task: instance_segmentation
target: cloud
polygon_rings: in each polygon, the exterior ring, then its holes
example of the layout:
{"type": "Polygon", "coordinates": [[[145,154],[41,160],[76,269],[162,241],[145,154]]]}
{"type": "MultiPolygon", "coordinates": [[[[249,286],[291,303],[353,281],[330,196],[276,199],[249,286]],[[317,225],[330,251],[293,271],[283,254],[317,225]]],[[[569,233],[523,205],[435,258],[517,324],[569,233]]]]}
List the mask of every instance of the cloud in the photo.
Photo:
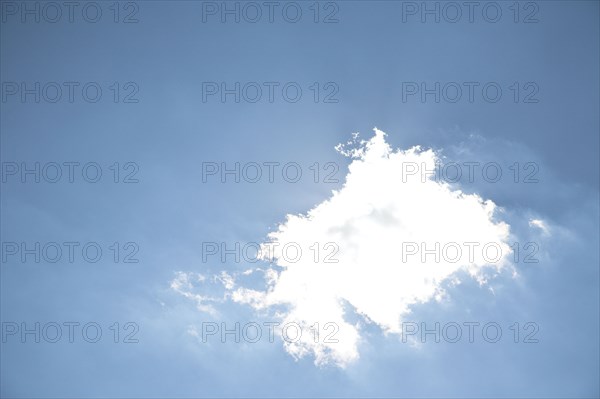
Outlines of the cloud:
{"type": "Polygon", "coordinates": [[[352,159],[344,186],[304,215],[288,215],[262,246],[261,257],[275,264],[265,272],[266,287],[261,290],[251,289],[228,282],[232,300],[262,311],[271,309],[283,324],[295,323],[301,327],[301,339],[284,341],[285,349],[297,359],[312,354],[319,365],[331,363],[344,367],[358,359],[362,324],[373,323],[387,334],[400,334],[402,319],[409,314],[412,305],[440,299],[444,294],[443,285],[463,270],[484,285],[487,271],[496,272],[510,264],[509,225],[498,219],[498,208],[491,200],[484,200],[476,194],[466,194],[427,173],[414,173],[415,164],[422,171],[434,170],[439,156],[433,151],[414,147],[407,150],[393,150],[386,141],[384,132],[376,129],[371,140],[359,141],[357,133],[350,142],[335,149],[352,159]],[[362,321],[351,323],[347,314],[352,311],[361,316],[362,321]]]}
{"type": "Polygon", "coordinates": [[[175,278],[172,280],[170,285],[171,289],[183,296],[195,302],[198,310],[209,314],[216,317],[219,313],[213,305],[214,302],[222,302],[222,300],[214,297],[199,294],[195,292],[195,288],[206,281],[206,277],[204,275],[197,273],[189,273],[178,271],[175,278]]]}
{"type": "Polygon", "coordinates": [[[535,227],[541,230],[543,235],[547,235],[546,236],[550,234],[550,230],[545,221],[540,219],[530,219],[529,224],[530,227],[535,227]]]}

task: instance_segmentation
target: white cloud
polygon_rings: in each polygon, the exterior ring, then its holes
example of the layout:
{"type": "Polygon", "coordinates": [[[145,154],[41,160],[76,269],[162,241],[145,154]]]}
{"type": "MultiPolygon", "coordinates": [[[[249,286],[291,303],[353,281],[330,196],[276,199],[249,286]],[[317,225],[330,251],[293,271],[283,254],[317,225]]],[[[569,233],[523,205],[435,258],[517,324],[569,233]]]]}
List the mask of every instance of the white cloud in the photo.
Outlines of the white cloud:
{"type": "Polygon", "coordinates": [[[529,226],[531,227],[535,227],[541,230],[543,235],[548,235],[550,234],[550,230],[547,224],[544,220],[538,219],[530,219],[529,222],[529,226]]]}
{"type": "Polygon", "coordinates": [[[196,337],[194,338],[199,338],[200,336],[196,327],[192,325],[189,325],[187,331],[185,332],[191,336],[196,337]]]}
{"type": "Polygon", "coordinates": [[[178,271],[175,278],[172,280],[170,285],[171,289],[185,297],[195,302],[198,310],[214,316],[219,315],[212,303],[219,301],[219,300],[213,297],[203,295],[195,293],[194,290],[198,283],[202,283],[206,281],[206,277],[198,273],[189,273],[178,271]]]}
{"type": "Polygon", "coordinates": [[[337,146],[338,151],[353,159],[344,186],[327,200],[317,205],[305,215],[290,215],[269,238],[270,242],[281,244],[273,250],[272,259],[277,266],[265,273],[267,288],[261,291],[240,287],[234,289],[234,282],[228,280],[232,301],[251,305],[256,309],[276,309],[283,323],[298,323],[303,329],[302,338],[296,342],[284,342],[287,352],[298,358],[312,354],[317,364],[333,363],[343,367],[359,358],[360,325],[348,322],[344,312],[348,303],[367,321],[377,324],[385,333],[400,334],[402,318],[409,313],[412,305],[444,297],[442,284],[452,278],[460,270],[466,270],[483,285],[486,281],[484,271],[487,266],[496,271],[509,263],[509,225],[495,219],[497,207],[492,201],[485,201],[475,194],[470,195],[454,190],[447,184],[422,174],[406,176],[407,164],[419,165],[433,171],[437,157],[435,152],[415,147],[405,151],[391,149],[382,131],[375,129],[375,135],[370,140],[358,142],[356,134],[351,144],[355,147],[337,146]],[[288,243],[298,243],[303,253],[295,263],[281,249],[288,243]],[[338,342],[324,342],[324,337],[333,330],[326,331],[322,328],[331,321],[340,328],[334,337],[338,342]],[[424,249],[435,249],[438,244],[440,259],[436,261],[433,254],[422,257],[424,249]],[[318,323],[322,331],[316,343],[310,327],[318,323]],[[332,257],[337,263],[324,263],[325,256],[337,252],[332,257]],[[486,254],[481,248],[486,244],[493,249],[486,254]],[[495,256],[494,249],[500,250],[499,256],[495,256]]]}

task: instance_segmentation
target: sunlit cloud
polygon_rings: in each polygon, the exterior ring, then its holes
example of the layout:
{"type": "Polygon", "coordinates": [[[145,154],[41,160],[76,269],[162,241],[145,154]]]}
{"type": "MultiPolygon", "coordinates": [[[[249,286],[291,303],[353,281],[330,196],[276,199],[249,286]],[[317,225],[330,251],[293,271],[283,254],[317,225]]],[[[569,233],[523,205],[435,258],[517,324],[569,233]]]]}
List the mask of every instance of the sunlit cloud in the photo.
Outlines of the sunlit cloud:
{"type": "Polygon", "coordinates": [[[327,199],[303,215],[288,215],[263,245],[262,258],[273,262],[273,267],[268,270],[265,289],[259,290],[239,286],[231,290],[231,299],[263,311],[272,308],[283,323],[297,323],[303,330],[302,338],[293,342],[284,342],[286,350],[297,359],[312,353],[316,364],[334,364],[344,367],[358,359],[362,325],[349,322],[345,312],[354,311],[367,323],[375,323],[385,334],[400,334],[402,321],[413,305],[443,298],[444,294],[443,284],[459,271],[465,271],[482,284],[487,283],[486,270],[497,271],[510,264],[509,225],[498,219],[497,206],[490,200],[485,200],[475,194],[466,194],[426,173],[414,173],[414,164],[426,171],[435,169],[437,153],[416,147],[405,150],[393,150],[386,141],[386,133],[376,129],[374,136],[366,141],[359,141],[356,134],[351,142],[338,146],[336,150],[352,159],[344,185],[327,199]],[[332,333],[335,325],[335,340],[315,339],[314,329],[329,324],[332,333]],[[286,254],[286,246],[294,242],[294,255],[286,254]],[[301,256],[296,256],[299,248],[301,256]]]}

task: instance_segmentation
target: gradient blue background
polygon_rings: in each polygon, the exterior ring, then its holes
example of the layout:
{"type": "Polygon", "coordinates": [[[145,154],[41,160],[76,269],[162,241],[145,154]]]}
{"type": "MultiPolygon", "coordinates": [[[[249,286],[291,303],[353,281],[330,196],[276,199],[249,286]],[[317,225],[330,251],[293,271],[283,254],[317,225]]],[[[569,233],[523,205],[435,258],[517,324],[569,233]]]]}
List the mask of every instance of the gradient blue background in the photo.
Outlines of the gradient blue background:
{"type": "MultiPolygon", "coordinates": [[[[137,184],[90,183],[24,184],[14,179],[1,185],[1,241],[97,241],[103,243],[134,241],[140,246],[139,264],[113,264],[106,255],[100,263],[24,264],[14,259],[1,265],[1,318],[3,322],[95,321],[105,326],[134,320],[140,327],[137,344],[113,344],[108,334],[98,343],[21,343],[15,339],[1,345],[1,393],[3,397],[265,397],[269,396],[446,397],[599,397],[599,254],[599,3],[595,1],[539,1],[538,24],[514,23],[507,7],[513,2],[501,2],[504,14],[499,23],[488,23],[478,14],[474,23],[420,23],[416,16],[402,23],[402,1],[339,1],[338,24],[313,23],[310,14],[294,25],[277,16],[275,23],[220,23],[215,16],[203,24],[201,1],[140,1],[135,24],[113,23],[108,14],[98,22],[23,23],[11,16],[0,28],[1,82],[98,81],[104,89],[115,81],[138,83],[138,104],[113,103],[107,90],[101,102],[22,103],[14,98],[2,103],[0,153],[3,162],[98,162],[105,166],[132,161],[140,165],[137,184]],[[202,241],[260,241],[288,213],[305,212],[342,185],[303,180],[298,183],[202,183],[201,162],[297,162],[305,167],[315,162],[337,162],[341,168],[336,177],[343,179],[348,162],[332,148],[358,130],[368,138],[374,125],[388,133],[391,145],[448,148],[463,143],[475,152],[469,160],[535,161],[540,165],[539,184],[489,184],[479,181],[468,187],[506,208],[517,235],[529,235],[525,215],[537,215],[574,234],[557,234],[543,243],[543,259],[538,265],[517,265],[523,278],[518,284],[505,275],[494,281],[495,296],[472,281],[450,291],[451,304],[425,304],[414,309],[413,320],[458,321],[537,322],[539,344],[514,344],[507,338],[496,344],[428,344],[418,351],[375,330],[368,331],[359,362],[346,370],[314,367],[310,358],[295,362],[280,344],[201,344],[185,330],[210,318],[168,287],[177,270],[211,273],[243,266],[201,263],[202,241]],[[201,102],[203,81],[295,81],[305,88],[314,82],[337,82],[339,103],[314,103],[306,89],[300,102],[248,103],[201,102]],[[514,103],[508,90],[499,103],[465,102],[402,101],[402,81],[496,81],[506,88],[515,81],[538,83],[537,104],[514,103]]],[[[249,309],[226,303],[221,322],[258,320],[249,309]]],[[[312,2],[301,3],[305,13],[312,2]]]]}

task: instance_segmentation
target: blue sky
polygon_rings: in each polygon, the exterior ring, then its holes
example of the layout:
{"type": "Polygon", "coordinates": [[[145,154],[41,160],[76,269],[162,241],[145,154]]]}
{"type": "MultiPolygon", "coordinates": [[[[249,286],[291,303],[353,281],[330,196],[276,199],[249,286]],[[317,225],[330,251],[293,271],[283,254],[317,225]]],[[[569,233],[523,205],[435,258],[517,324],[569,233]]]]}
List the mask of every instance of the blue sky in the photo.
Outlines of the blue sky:
{"type": "MultiPolygon", "coordinates": [[[[27,2],[29,8],[39,7],[40,22],[30,13],[22,21],[22,2],[1,1],[0,60],[2,88],[0,152],[2,163],[1,204],[1,396],[11,397],[598,397],[599,351],[599,4],[595,1],[553,1],[478,3],[470,23],[466,6],[461,6],[462,18],[453,24],[446,3],[386,1],[319,2],[316,24],[314,2],[277,2],[271,23],[265,5],[258,23],[244,21],[245,2],[226,2],[242,11],[239,24],[230,13],[221,21],[222,2],[178,1],[120,2],[117,16],[113,2],[93,3],[103,12],[97,23],[89,22],[96,8],[80,3],[69,22],[67,7],[59,5],[63,18],[51,24],[55,12],[43,3],[27,2]],[[347,168],[356,160],[344,156],[334,149],[360,131],[359,139],[371,140],[374,126],[386,133],[385,140],[393,149],[432,148],[443,162],[495,162],[502,167],[503,179],[494,184],[480,177],[451,184],[452,188],[493,200],[499,209],[498,219],[510,225],[510,242],[536,242],[538,263],[514,262],[481,285],[463,269],[454,274],[461,284],[445,280],[438,285],[447,293],[442,300],[408,301],[402,321],[434,323],[494,322],[503,327],[503,338],[494,344],[484,340],[409,344],[376,320],[381,308],[394,314],[398,301],[361,313],[358,303],[365,297],[379,298],[384,291],[365,285],[342,297],[346,320],[359,326],[358,360],[315,364],[314,348],[297,360],[280,339],[255,343],[200,339],[203,323],[238,323],[276,321],[280,303],[261,311],[234,298],[222,275],[235,276],[235,286],[267,292],[265,281],[241,273],[256,266],[281,271],[281,265],[223,262],[216,256],[203,263],[203,243],[262,243],[292,214],[304,214],[343,189],[347,176],[360,176],[347,168]],[[277,168],[273,184],[264,177],[256,183],[227,181],[211,176],[203,183],[203,163],[298,163],[304,175],[296,184],[286,181],[277,168]],[[13,242],[33,248],[36,244],[79,242],[72,264],[66,253],[55,263],[14,252],[13,242]],[[21,340],[21,322],[32,330],[36,322],[61,324],[63,337],[55,344],[28,334],[21,340]],[[64,322],[99,323],[103,335],[96,344],[85,341],[78,330],[70,343],[64,322]],[[253,104],[252,84],[236,103],[233,95],[207,94],[207,87],[232,88],[257,81],[264,95],[253,104]],[[514,343],[511,324],[537,324],[536,343],[514,343]],[[99,262],[86,261],[79,250],[87,243],[95,243],[103,249],[99,262]],[[407,87],[433,89],[439,81],[440,98],[406,94],[407,87]],[[173,289],[181,273],[191,279],[203,275],[208,281],[173,289]],[[301,87],[303,95],[296,103],[286,99],[283,86],[301,87]],[[496,102],[486,100],[482,87],[501,87],[502,97],[496,102]],[[86,177],[93,180],[97,164],[103,173],[97,184],[85,181],[80,168],[94,162],[86,177]],[[135,343],[124,343],[127,322],[136,323],[135,343]],[[62,176],[56,183],[46,182],[54,163],[61,165],[62,176]],[[525,183],[526,163],[534,163],[537,182],[525,183]],[[439,24],[430,13],[421,21],[421,7],[436,8],[441,11],[439,24]],[[335,182],[324,181],[326,163],[336,164],[335,182]],[[24,165],[31,169],[40,164],[40,183],[33,174],[20,177],[24,165]],[[65,162],[78,162],[71,184],[65,162]],[[38,81],[40,102],[21,88],[34,89],[38,81]],[[265,82],[274,82],[273,102],[269,102],[265,82]],[[461,99],[451,102],[456,84],[464,90],[461,99]],[[62,98],[51,103],[56,85],[62,87],[62,98]],[[95,103],[89,97],[100,86],[103,96],[95,103]],[[73,101],[69,101],[66,82],[74,82],[73,101]],[[303,11],[298,23],[289,22],[297,8],[303,11]],[[317,184],[313,179],[315,161],[321,172],[317,184]],[[491,22],[495,8],[502,10],[497,22],[491,22]],[[198,309],[198,304],[210,304],[214,312],[198,309]],[[199,302],[194,294],[219,299],[199,302]],[[468,101],[468,84],[474,87],[473,101],[468,101]],[[114,343],[114,322],[121,334],[114,343]],[[521,174],[514,179],[514,162],[521,174]]],[[[381,174],[368,176],[359,185],[367,195],[399,184],[397,180],[381,181],[381,174]]],[[[308,276],[335,294],[348,274],[341,273],[331,280],[308,276]]],[[[353,248],[340,247],[340,257],[354,250],[370,258],[368,235],[353,248]]],[[[417,208],[398,211],[427,217],[429,210],[417,208]]],[[[346,209],[337,216],[350,220],[357,210],[346,209]]],[[[357,194],[346,190],[344,196],[351,204],[357,194]]],[[[319,298],[310,298],[307,303],[320,308],[319,298]]]]}

